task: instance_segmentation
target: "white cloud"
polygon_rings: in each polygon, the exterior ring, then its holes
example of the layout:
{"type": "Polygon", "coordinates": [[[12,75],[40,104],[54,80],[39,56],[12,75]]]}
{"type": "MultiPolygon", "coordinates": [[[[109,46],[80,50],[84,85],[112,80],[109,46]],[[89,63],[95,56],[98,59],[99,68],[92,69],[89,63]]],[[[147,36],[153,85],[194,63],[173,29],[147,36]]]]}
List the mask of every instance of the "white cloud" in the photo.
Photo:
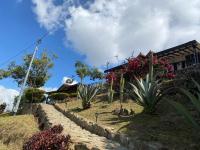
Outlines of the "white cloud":
{"type": "Polygon", "coordinates": [[[53,0],[32,0],[32,1],[35,6],[34,8],[33,6],[33,10],[37,15],[37,19],[39,23],[40,21],[40,25],[44,27],[48,30],[54,30],[61,26],[60,21],[63,20],[63,14],[66,14],[64,13],[63,12],[63,6],[58,6],[54,5],[53,0]]]}
{"type": "Polygon", "coordinates": [[[5,102],[7,105],[6,110],[12,110],[13,106],[13,104],[15,96],[19,95],[19,92],[13,89],[8,89],[3,86],[0,85],[0,103],[1,103],[5,102]]]}
{"type": "MultiPolygon", "coordinates": [[[[62,84],[66,83],[66,80],[71,80],[73,79],[69,77],[63,77],[62,82],[62,84]]],[[[75,85],[73,84],[79,83],[75,80],[73,80],[74,81],[70,84],[68,85],[75,85]]]]}
{"type": "Polygon", "coordinates": [[[37,21],[48,30],[56,29],[58,27],[62,27],[65,32],[67,45],[74,46],[75,50],[86,56],[86,59],[89,64],[99,66],[105,64],[107,60],[115,61],[114,56],[118,55],[120,60],[130,56],[134,49],[134,54],[137,55],[140,51],[145,53],[151,49],[156,51],[189,41],[194,39],[199,40],[200,38],[200,34],[198,34],[200,30],[200,0],[192,0],[189,2],[186,0],[175,0],[171,1],[167,0],[162,1],[158,0],[96,0],[92,3],[87,3],[87,7],[81,5],[77,5],[77,0],[71,0],[58,4],[56,4],[54,0],[32,0],[34,4],[34,11],[37,15],[37,21]]]}

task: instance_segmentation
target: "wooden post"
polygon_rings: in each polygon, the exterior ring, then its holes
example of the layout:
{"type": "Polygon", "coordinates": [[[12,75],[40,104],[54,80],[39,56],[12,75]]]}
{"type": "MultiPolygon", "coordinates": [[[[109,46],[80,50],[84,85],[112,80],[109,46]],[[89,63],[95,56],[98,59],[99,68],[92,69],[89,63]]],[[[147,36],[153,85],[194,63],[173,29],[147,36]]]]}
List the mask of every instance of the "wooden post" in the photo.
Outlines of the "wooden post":
{"type": "Polygon", "coordinates": [[[197,58],[198,60],[197,55],[196,45],[193,45],[194,57],[194,65],[198,64],[197,63],[197,58]]]}

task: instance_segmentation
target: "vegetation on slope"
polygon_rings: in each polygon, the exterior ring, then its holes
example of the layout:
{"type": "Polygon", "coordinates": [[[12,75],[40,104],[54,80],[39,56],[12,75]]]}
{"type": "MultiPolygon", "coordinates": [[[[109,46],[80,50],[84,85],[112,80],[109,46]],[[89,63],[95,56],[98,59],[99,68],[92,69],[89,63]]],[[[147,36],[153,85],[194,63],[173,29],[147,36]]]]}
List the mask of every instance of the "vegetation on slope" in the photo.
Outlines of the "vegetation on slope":
{"type": "Polygon", "coordinates": [[[0,116],[0,150],[21,150],[24,142],[35,133],[38,131],[37,123],[32,115],[23,115],[15,116],[3,115],[5,116],[0,116]]]}
{"type": "MultiPolygon", "coordinates": [[[[115,101],[111,104],[106,100],[97,99],[91,103],[92,107],[89,109],[85,109],[85,111],[82,107],[82,101],[80,100],[73,100],[69,102],[65,103],[58,103],[57,105],[64,109],[65,108],[67,108],[67,110],[74,112],[83,117],[93,121],[95,122],[96,120],[95,113],[99,113],[98,120],[97,120],[99,124],[109,127],[116,131],[117,131],[121,128],[129,123],[129,121],[124,121],[117,123],[115,123],[115,120],[118,120],[118,116],[112,114],[112,111],[116,109],[119,109],[121,105],[120,105],[119,101],[115,101]]],[[[129,109],[127,110],[133,109],[133,110],[136,114],[142,112],[143,108],[135,103],[131,100],[122,103],[123,107],[124,108],[129,109]]]]}
{"type": "MultiPolygon", "coordinates": [[[[126,118],[119,118],[118,116],[111,113],[114,109],[120,108],[120,104],[119,101],[115,101],[109,104],[107,100],[97,98],[96,100],[91,103],[92,107],[86,110],[82,109],[81,100],[75,100],[65,103],[61,103],[57,104],[62,108],[74,112],[83,117],[94,122],[96,121],[95,113],[100,113],[98,120],[98,124],[100,124],[114,130],[114,131],[126,134],[134,140],[137,139],[144,141],[157,142],[161,143],[166,146],[172,148],[178,149],[183,147],[186,148],[195,148],[199,146],[198,142],[199,138],[199,134],[198,136],[193,129],[181,116],[176,113],[176,110],[171,107],[168,103],[164,101],[158,104],[158,109],[156,113],[152,115],[147,114],[143,112],[143,108],[131,100],[127,100],[126,102],[122,102],[123,107],[129,110],[132,109],[135,113],[134,117],[126,118]]],[[[180,96],[168,96],[168,99],[176,99],[180,96]]]]}

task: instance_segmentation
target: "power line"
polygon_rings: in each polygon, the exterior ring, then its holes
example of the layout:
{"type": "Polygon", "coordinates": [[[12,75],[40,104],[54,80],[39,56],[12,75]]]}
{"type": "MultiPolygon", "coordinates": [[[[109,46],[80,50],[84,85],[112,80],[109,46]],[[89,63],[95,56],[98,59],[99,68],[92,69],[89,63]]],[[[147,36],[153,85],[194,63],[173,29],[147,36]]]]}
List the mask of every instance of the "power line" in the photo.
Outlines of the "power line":
{"type": "Polygon", "coordinates": [[[34,43],[32,44],[31,44],[22,50],[18,52],[18,53],[4,61],[4,62],[0,64],[0,67],[6,64],[21,54],[26,51],[26,50],[36,44],[34,43]]]}
{"type": "Polygon", "coordinates": [[[33,46],[37,43],[42,41],[42,39],[43,39],[51,32],[49,31],[47,32],[42,36],[41,35],[41,39],[40,37],[39,39],[35,41],[31,44],[26,47],[13,56],[9,58],[0,64],[0,67],[8,63],[15,58],[24,52],[28,49],[33,46]]]}

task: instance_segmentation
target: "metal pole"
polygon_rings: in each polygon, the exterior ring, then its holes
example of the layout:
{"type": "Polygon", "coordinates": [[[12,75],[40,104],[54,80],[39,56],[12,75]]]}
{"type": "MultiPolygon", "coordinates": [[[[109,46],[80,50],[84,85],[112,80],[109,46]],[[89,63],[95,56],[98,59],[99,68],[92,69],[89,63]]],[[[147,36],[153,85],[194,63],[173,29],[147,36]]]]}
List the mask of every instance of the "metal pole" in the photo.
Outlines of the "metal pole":
{"type": "Polygon", "coordinates": [[[34,58],[38,49],[38,46],[41,42],[41,40],[38,40],[36,44],[35,50],[34,51],[29,65],[28,70],[25,77],[23,84],[21,88],[19,96],[17,100],[16,106],[14,108],[14,114],[15,116],[18,110],[19,105],[24,91],[24,89],[26,85],[27,80],[30,72],[30,68],[31,69],[34,58]]]}

